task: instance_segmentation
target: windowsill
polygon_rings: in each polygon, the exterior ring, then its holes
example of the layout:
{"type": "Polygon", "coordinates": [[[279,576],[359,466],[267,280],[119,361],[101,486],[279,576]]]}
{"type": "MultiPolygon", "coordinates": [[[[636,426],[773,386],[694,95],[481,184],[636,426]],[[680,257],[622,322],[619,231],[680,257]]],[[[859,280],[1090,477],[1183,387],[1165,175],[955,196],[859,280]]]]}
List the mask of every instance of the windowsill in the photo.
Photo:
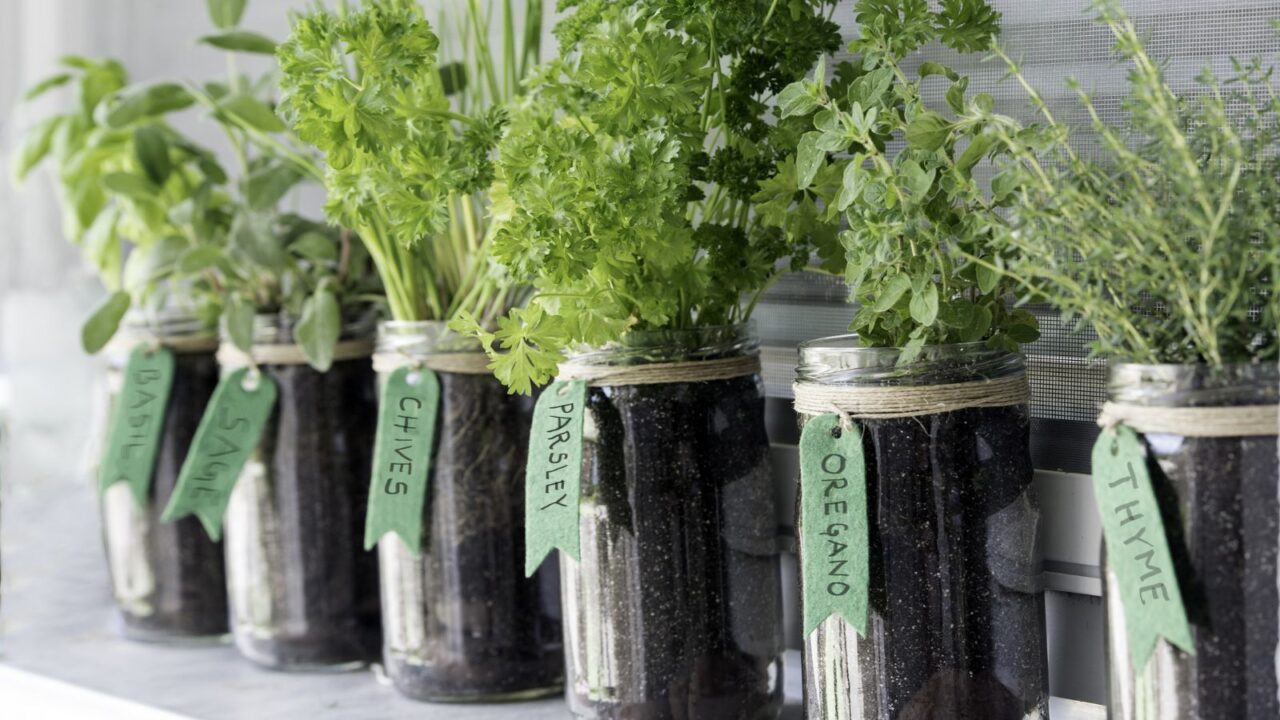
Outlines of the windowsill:
{"type": "MultiPolygon", "coordinates": [[[[21,717],[63,717],[142,720],[257,720],[261,718],[320,720],[422,720],[432,718],[455,720],[550,720],[568,716],[561,700],[504,705],[430,705],[403,698],[368,672],[340,674],[288,674],[261,670],[240,658],[231,646],[186,647],[138,644],[121,639],[112,624],[113,613],[92,484],[78,479],[38,484],[21,480],[9,489],[2,513],[3,590],[0,599],[0,697],[5,698],[5,717],[13,714],[12,698],[20,698],[21,717]]],[[[789,700],[783,719],[798,720],[803,716],[799,706],[799,652],[787,655],[786,682],[789,700]]],[[[1055,700],[1052,713],[1055,720],[1100,720],[1106,716],[1099,706],[1055,700]]]]}

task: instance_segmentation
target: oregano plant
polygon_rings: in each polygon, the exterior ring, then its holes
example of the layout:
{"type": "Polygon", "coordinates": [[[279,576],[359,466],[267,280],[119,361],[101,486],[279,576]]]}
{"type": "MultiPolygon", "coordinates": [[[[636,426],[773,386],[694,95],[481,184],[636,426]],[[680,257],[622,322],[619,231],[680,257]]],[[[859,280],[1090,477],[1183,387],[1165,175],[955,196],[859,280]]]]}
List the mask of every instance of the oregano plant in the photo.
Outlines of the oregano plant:
{"type": "Polygon", "coordinates": [[[810,232],[804,210],[821,206],[825,223],[842,224],[837,246],[821,247],[820,269],[844,276],[858,308],[850,327],[867,346],[902,347],[901,363],[910,363],[926,345],[980,341],[1011,350],[1038,337],[1038,323],[1030,312],[1008,307],[1011,283],[994,269],[995,237],[1006,222],[973,173],[979,162],[1003,151],[996,128],[1013,122],[994,113],[991,95],[968,95],[968,79],[936,61],[920,61],[910,73],[906,65],[927,44],[937,42],[962,53],[986,51],[999,30],[1000,15],[983,0],[945,0],[935,7],[924,0],[860,0],[856,6],[859,34],[848,46],[855,59],[836,67],[829,81],[821,63],[811,79],[799,80],[785,88],[777,100],[782,118],[809,118],[809,125],[785,171],[764,184],[755,198],[763,220],[797,238],[810,232]],[[943,85],[945,104],[937,108],[926,101],[930,83],[943,85]]]}
{"type": "Polygon", "coordinates": [[[569,346],[607,344],[635,330],[686,329],[745,321],[763,290],[785,269],[807,263],[814,243],[834,241],[834,231],[817,222],[817,212],[808,212],[811,233],[794,240],[759,220],[752,198],[762,184],[779,173],[778,163],[796,147],[798,122],[777,122],[772,102],[789,82],[804,75],[818,57],[839,47],[839,29],[829,18],[836,3],[825,0],[714,2],[707,0],[646,0],[624,3],[595,0],[564,0],[560,9],[569,13],[556,29],[561,55],[532,73],[529,96],[513,110],[511,125],[500,145],[493,196],[492,255],[504,268],[536,289],[529,303],[502,318],[494,331],[464,319],[455,325],[480,337],[491,355],[496,375],[515,392],[527,392],[551,378],[569,346]]]}

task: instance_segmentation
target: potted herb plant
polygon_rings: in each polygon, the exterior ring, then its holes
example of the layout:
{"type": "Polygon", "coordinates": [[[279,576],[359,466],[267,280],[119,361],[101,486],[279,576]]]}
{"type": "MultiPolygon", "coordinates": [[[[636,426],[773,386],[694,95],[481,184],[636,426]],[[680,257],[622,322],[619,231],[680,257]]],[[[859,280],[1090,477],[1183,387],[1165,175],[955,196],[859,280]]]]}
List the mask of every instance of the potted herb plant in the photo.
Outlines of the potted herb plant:
{"type": "Polygon", "coordinates": [[[284,113],[300,137],[322,152],[329,219],[357,231],[385,283],[392,319],[379,325],[376,362],[383,388],[383,410],[371,485],[365,546],[378,545],[382,583],[385,668],[399,692],[423,700],[515,700],[559,692],[563,682],[560,615],[553,568],[529,580],[520,571],[524,539],[524,467],[532,401],[509,394],[493,376],[477,341],[449,330],[446,323],[464,316],[486,328],[528,293],[487,259],[487,189],[493,177],[491,153],[506,123],[505,107],[538,57],[543,3],[530,0],[521,8],[509,0],[492,6],[470,1],[457,13],[443,12],[437,31],[414,2],[365,2],[360,9],[316,10],[296,17],[289,40],[277,52],[283,73],[284,113]]]}
{"type": "Polygon", "coordinates": [[[125,69],[116,61],[69,57],[61,61],[67,70],[31,88],[27,100],[65,84],[74,88],[74,107],[41,121],[26,136],[13,169],[19,180],[46,159],[53,167],[61,193],[65,232],[97,270],[109,297],[84,325],[81,338],[87,352],[96,353],[109,345],[109,420],[98,476],[104,540],[114,593],[126,637],[151,641],[190,641],[224,636],[228,630],[222,547],[204,535],[196,521],[164,525],[159,518],[176,485],[179,469],[217,379],[216,334],[222,288],[212,275],[182,271],[208,247],[218,247],[226,237],[225,175],[212,154],[172,128],[165,116],[194,104],[182,86],[169,83],[130,85],[125,69]]]}
{"type": "Polygon", "coordinates": [[[517,105],[499,151],[491,227],[494,256],[509,272],[537,288],[528,305],[512,311],[492,331],[465,320],[457,324],[482,338],[499,379],[519,393],[558,377],[543,393],[533,430],[526,495],[527,571],[536,570],[552,545],[560,547],[568,705],[576,716],[607,718],[775,718],[781,706],[781,595],[772,493],[756,340],[748,319],[759,295],[781,271],[809,261],[810,238],[792,243],[757,219],[751,198],[795,141],[796,122],[774,125],[769,99],[840,42],[827,2],[645,3],[562,3],[572,11],[557,27],[561,55],[533,73],[528,98],[517,105]]]}
{"type": "Polygon", "coordinates": [[[1039,336],[1034,315],[1007,307],[1012,284],[990,265],[1003,220],[972,174],[977,163],[1000,150],[996,130],[1012,121],[993,114],[991,96],[966,97],[967,79],[936,62],[909,62],[923,45],[937,41],[958,52],[984,51],[999,28],[1000,15],[983,2],[891,3],[862,0],[856,7],[859,31],[849,48],[854,57],[827,83],[823,72],[787,87],[778,98],[784,116],[812,116],[811,128],[800,141],[792,172],[775,179],[756,196],[765,218],[790,231],[808,218],[795,210],[797,191],[820,199],[829,223],[844,219],[837,256],[824,259],[824,268],[842,273],[858,306],[849,335],[802,344],[794,403],[803,420],[799,522],[805,629],[805,702],[809,716],[826,718],[973,717],[1017,719],[1047,714],[1048,690],[1037,508],[1029,446],[1029,389],[1019,345],[1039,336]],[[945,92],[945,107],[928,103],[933,84],[945,92]]]}
{"type": "Polygon", "coordinates": [[[218,31],[201,42],[229,52],[227,80],[185,89],[222,126],[238,170],[222,209],[227,218],[224,244],[204,247],[183,266],[184,272],[213,276],[226,298],[218,359],[224,376],[205,413],[163,518],[183,522],[194,513],[214,538],[220,537],[225,509],[227,576],[233,634],[238,649],[250,660],[279,670],[360,668],[375,658],[381,641],[376,558],[360,547],[376,411],[374,376],[369,364],[376,307],[383,298],[367,252],[344,230],[335,230],[280,209],[281,202],[301,179],[319,179],[312,160],[296,147],[270,105],[271,75],[253,83],[236,69],[236,53],[274,54],[275,42],[238,26],[244,2],[209,4],[218,31]],[[226,404],[239,384],[248,396],[264,399],[255,423],[232,421],[241,409],[226,404]],[[254,423],[254,431],[233,442],[220,435],[254,423]],[[237,462],[230,461],[232,447],[245,450],[237,462]]]}
{"type": "Polygon", "coordinates": [[[1280,639],[1276,587],[1280,502],[1277,498],[1277,421],[1280,414],[1280,317],[1276,300],[1280,284],[1280,240],[1276,184],[1280,118],[1270,68],[1260,61],[1237,64],[1231,82],[1220,83],[1207,69],[1191,98],[1177,96],[1117,3],[1099,2],[1097,10],[1131,69],[1124,128],[1104,123],[1088,94],[1080,93],[1104,152],[1099,160],[1083,157],[1072,148],[1069,128],[1055,120],[1013,61],[1008,62],[1046,118],[1042,126],[1002,136],[1015,155],[996,182],[1014,210],[1012,224],[998,236],[1010,259],[999,267],[1020,283],[1028,297],[1049,303],[1097,334],[1094,350],[1111,358],[1109,397],[1098,423],[1104,428],[1093,454],[1094,485],[1105,536],[1104,578],[1111,717],[1127,719],[1270,718],[1280,714],[1275,649],[1280,639]]]}

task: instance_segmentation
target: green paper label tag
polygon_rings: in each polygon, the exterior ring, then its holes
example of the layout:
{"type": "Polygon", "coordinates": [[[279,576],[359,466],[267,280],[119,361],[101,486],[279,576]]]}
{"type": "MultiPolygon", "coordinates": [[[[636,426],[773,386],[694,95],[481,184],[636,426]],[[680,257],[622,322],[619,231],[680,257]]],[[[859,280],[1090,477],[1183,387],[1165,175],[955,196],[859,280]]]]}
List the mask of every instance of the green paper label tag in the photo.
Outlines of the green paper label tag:
{"type": "Polygon", "coordinates": [[[867,634],[869,543],[867,514],[866,473],[860,428],[855,425],[848,431],[841,430],[839,415],[826,414],[811,419],[805,424],[800,442],[801,475],[799,533],[800,537],[803,611],[803,632],[806,637],[831,615],[840,615],[862,635],[867,634]]]}
{"type": "Polygon", "coordinates": [[[395,370],[385,381],[382,389],[374,450],[374,462],[366,522],[365,549],[372,549],[386,533],[396,533],[415,556],[420,555],[424,505],[434,442],[440,392],[439,378],[431,370],[402,367],[395,370]]]}
{"type": "Polygon", "coordinates": [[[127,482],[139,506],[145,504],[150,487],[175,370],[174,356],[169,349],[138,346],[133,349],[123,370],[123,384],[111,417],[103,459],[99,471],[99,485],[102,492],[117,482],[127,482]]]}
{"type": "Polygon", "coordinates": [[[585,381],[562,381],[551,384],[538,399],[532,424],[526,470],[525,511],[525,576],[531,576],[537,571],[545,557],[557,548],[576,560],[580,558],[579,510],[586,390],[585,381]]]}
{"type": "Polygon", "coordinates": [[[1122,426],[1103,431],[1092,450],[1093,481],[1107,549],[1107,564],[1115,574],[1119,585],[1133,668],[1137,673],[1142,671],[1162,636],[1189,654],[1195,654],[1194,646],[1162,518],[1149,474],[1142,440],[1132,429],[1122,426]]]}
{"type": "Polygon", "coordinates": [[[180,473],[176,488],[162,516],[162,521],[171,522],[193,514],[199,518],[211,539],[220,540],[222,532],[222,520],[232,491],[243,467],[257,445],[277,398],[277,386],[271,377],[242,367],[225,376],[215,390],[202,418],[180,473]]]}

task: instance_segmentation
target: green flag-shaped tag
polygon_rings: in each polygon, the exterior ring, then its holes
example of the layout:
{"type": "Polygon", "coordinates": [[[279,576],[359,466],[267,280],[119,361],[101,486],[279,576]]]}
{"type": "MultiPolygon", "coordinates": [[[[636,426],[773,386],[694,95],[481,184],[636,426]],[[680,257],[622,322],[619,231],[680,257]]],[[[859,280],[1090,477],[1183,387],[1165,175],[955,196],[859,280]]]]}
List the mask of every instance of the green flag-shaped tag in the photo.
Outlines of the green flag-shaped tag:
{"type": "Polygon", "coordinates": [[[439,404],[440,387],[438,377],[429,369],[414,370],[406,367],[394,370],[384,383],[380,399],[379,418],[374,449],[374,463],[366,522],[365,549],[371,549],[388,532],[396,533],[415,556],[420,553],[423,509],[425,500],[439,404]]]}
{"type": "Polygon", "coordinates": [[[865,466],[860,429],[856,425],[848,431],[840,429],[840,418],[833,413],[811,418],[804,426],[800,443],[801,482],[799,532],[801,544],[803,619],[803,632],[806,637],[831,615],[840,615],[863,636],[867,629],[869,555],[865,466]]]}
{"type": "Polygon", "coordinates": [[[553,383],[541,394],[536,406],[531,430],[526,471],[525,514],[525,562],[526,576],[533,576],[548,553],[557,548],[576,560],[580,558],[579,510],[586,386],[584,381],[563,381],[553,383]]]}
{"type": "Polygon", "coordinates": [[[1121,426],[1103,432],[1095,444],[1092,455],[1093,481],[1107,549],[1107,564],[1118,580],[1133,669],[1142,672],[1161,636],[1189,654],[1194,654],[1194,646],[1168,543],[1168,539],[1147,468],[1142,440],[1132,429],[1121,426]]]}
{"type": "Polygon", "coordinates": [[[216,541],[221,537],[223,516],[232,491],[244,465],[257,445],[277,398],[277,388],[274,380],[265,374],[251,373],[250,368],[240,368],[226,375],[219,383],[202,418],[180,473],[177,486],[161,518],[168,522],[193,514],[198,517],[211,538],[216,541]]]}
{"type": "Polygon", "coordinates": [[[116,482],[127,482],[139,506],[145,503],[149,491],[174,374],[175,361],[172,352],[165,348],[151,348],[141,345],[133,349],[123,370],[123,382],[111,419],[104,456],[99,471],[99,487],[103,491],[116,482]]]}

